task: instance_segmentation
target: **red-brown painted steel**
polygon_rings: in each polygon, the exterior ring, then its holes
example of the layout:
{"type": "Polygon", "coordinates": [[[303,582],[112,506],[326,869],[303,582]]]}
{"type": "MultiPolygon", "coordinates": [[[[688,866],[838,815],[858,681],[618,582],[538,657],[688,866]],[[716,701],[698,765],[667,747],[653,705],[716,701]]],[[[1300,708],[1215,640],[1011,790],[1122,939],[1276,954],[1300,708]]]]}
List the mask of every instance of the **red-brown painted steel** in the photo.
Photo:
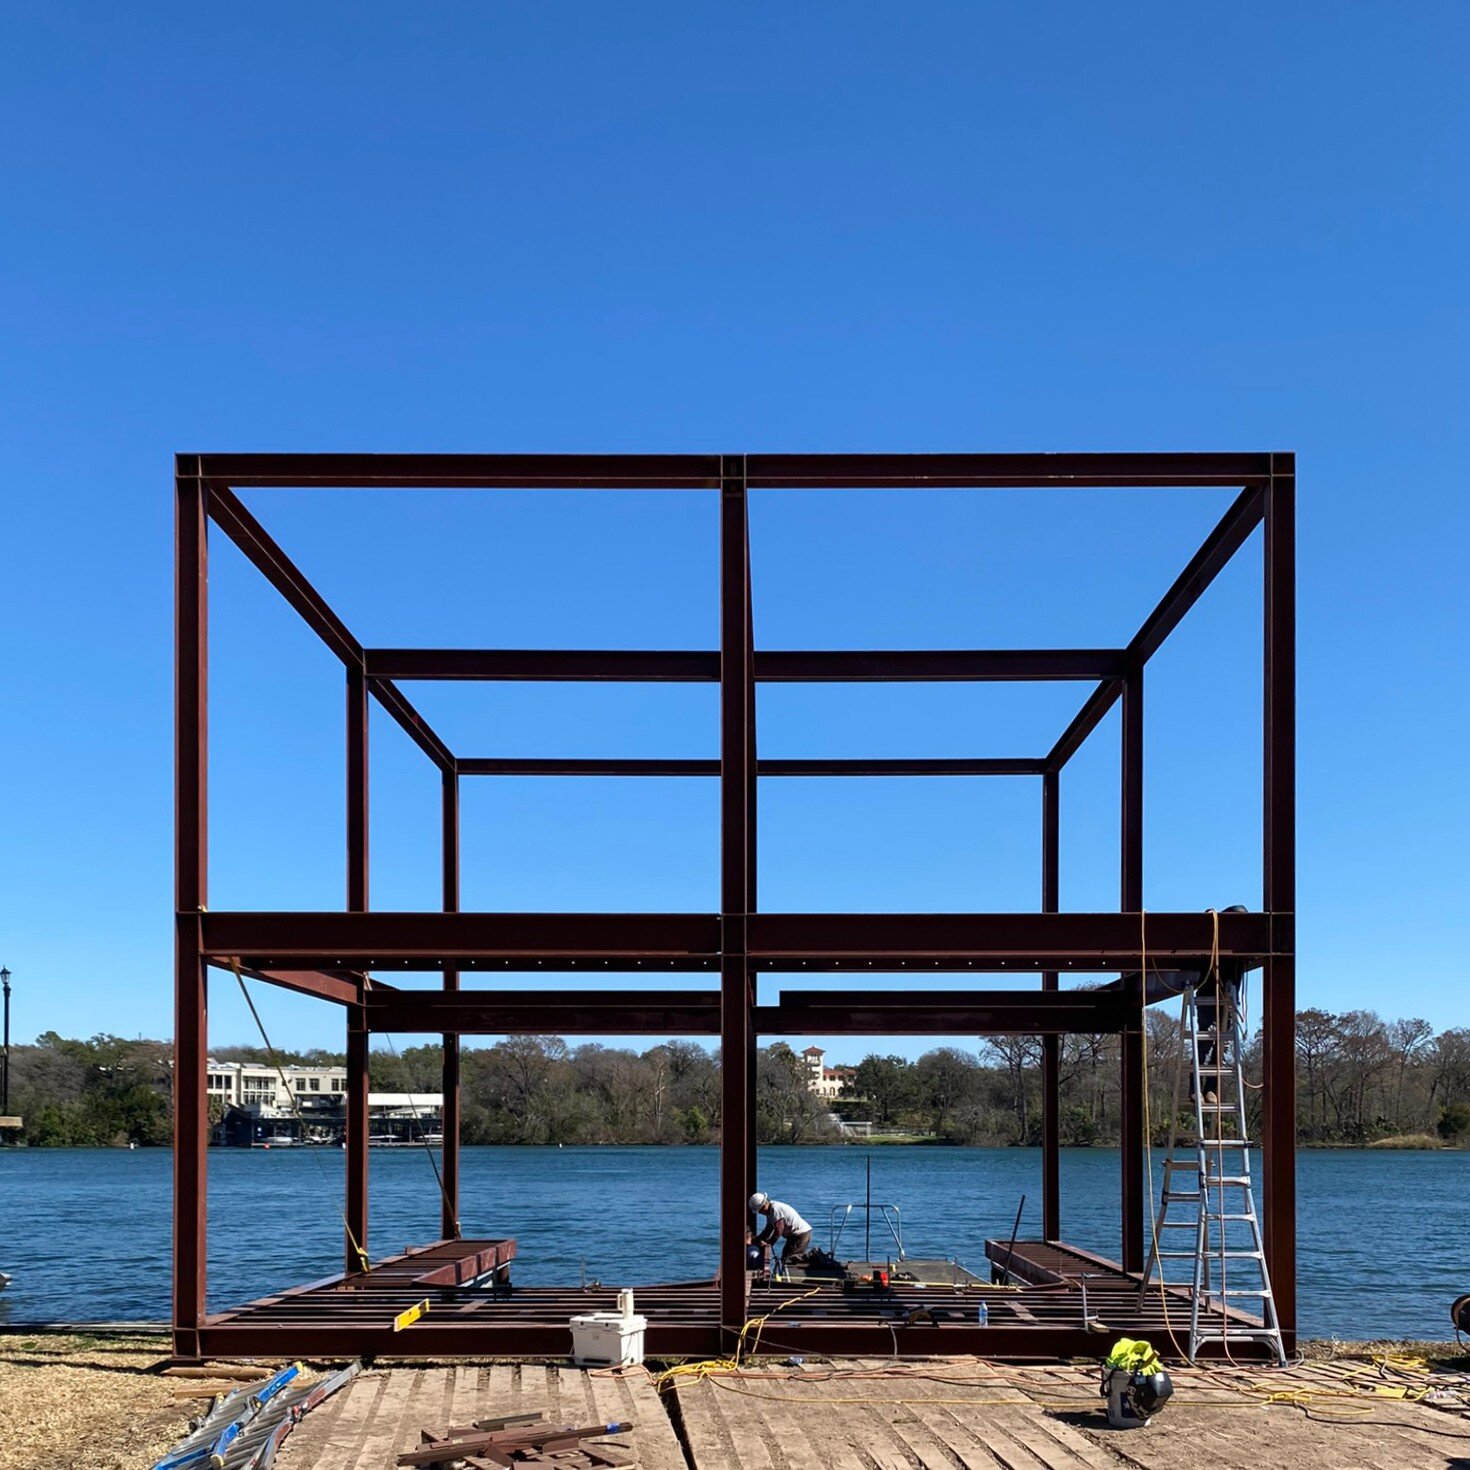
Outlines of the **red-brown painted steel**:
{"type": "MultiPolygon", "coordinates": [[[[1121,1127],[1120,1131],[1121,1179],[1121,1260],[1125,1271],[1141,1272],[1144,1264],[1145,1189],[1153,1186],[1144,1178],[1145,1098],[1143,995],[1141,972],[1125,978],[1121,989],[1126,1017],[1121,1037],[1121,1127]]],[[[1120,907],[1129,914],[1140,914],[1143,908],[1144,841],[1143,836],[1144,791],[1143,676],[1141,668],[1124,680],[1122,730],[1120,907]]],[[[1152,955],[1152,933],[1146,937],[1152,955]]],[[[1140,925],[1140,949],[1145,940],[1140,925]]]]}
{"type": "MultiPolygon", "coordinates": [[[[1041,758],[1003,757],[991,758],[766,759],[755,762],[758,777],[946,777],[1044,774],[1048,764],[1041,758]]],[[[489,776],[625,777],[716,777],[721,773],[718,759],[623,758],[491,758],[460,758],[456,764],[460,775],[489,776]]]]}
{"type": "MultiPolygon", "coordinates": [[[[1056,1241],[1060,1231],[1060,1036],[1046,1034],[1042,1039],[1042,1204],[1043,1238],[1056,1241]]],[[[1059,910],[1060,771],[1048,770],[1042,775],[1041,910],[1049,914],[1059,910]]],[[[1043,991],[1057,992],[1059,982],[1057,972],[1042,973],[1043,991]]]]}
{"type": "Polygon", "coordinates": [[[1287,1351],[1293,1351],[1296,1336],[1295,1027],[1295,639],[1295,462],[1291,454],[1273,455],[1273,473],[1266,497],[1265,574],[1263,905],[1271,914],[1274,931],[1273,951],[1264,968],[1264,1123],[1265,1245],[1278,1317],[1287,1351]]]}
{"type": "MultiPolygon", "coordinates": [[[[441,1233],[447,1240],[460,1238],[461,1063],[459,1034],[452,1029],[442,1033],[442,1162],[441,1233]]],[[[441,853],[442,910],[457,913],[460,905],[460,812],[458,774],[454,769],[442,771],[441,798],[441,853]]],[[[448,995],[460,990],[460,973],[448,968],[443,975],[443,990],[448,995]]]]}
{"type": "Polygon", "coordinates": [[[755,754],[753,746],[753,684],[748,515],[744,465],[738,455],[722,460],[720,499],[721,898],[721,1081],[720,1320],[725,1329],[737,1332],[746,1319],[747,1276],[744,1251],[750,1216],[747,1206],[751,1165],[754,1098],[750,1088],[749,1057],[755,1043],[751,970],[746,959],[748,917],[754,906],[751,888],[752,792],[755,782],[755,754]]]}
{"type": "MultiPolygon", "coordinates": [[[[180,1351],[281,1351],[282,1339],[236,1322],[203,1326],[205,964],[238,961],[270,980],[346,1003],[351,1126],[365,1144],[369,1025],[427,1021],[444,1036],[446,1111],[457,1103],[457,1035],[479,1022],[583,1019],[603,1034],[677,1020],[721,1038],[726,1060],[722,1100],[721,1262],[725,1281],[705,1321],[651,1325],[651,1352],[726,1350],[746,1313],[743,1249],[746,1195],[754,1182],[753,1061],[757,1026],[835,1034],[955,1027],[1034,1032],[1043,1037],[1043,1223],[1048,1237],[1059,1233],[1056,1094],[1059,1032],[1124,1028],[1123,1257],[1135,1270],[1142,1260],[1141,1035],[1134,1024],[1142,965],[1142,668],[1262,517],[1266,519],[1265,914],[1221,916],[1221,958],[1266,971],[1266,1234],[1279,1312],[1289,1337],[1295,1326],[1293,1029],[1294,1025],[1294,463],[1290,455],[1015,455],[513,456],[179,456],[178,793],[175,1329],[180,1351]],[[1239,497],[1125,649],[754,651],[747,491],[985,486],[1234,486],[1239,497]],[[234,494],[247,485],[664,489],[716,492],[721,524],[720,651],[364,649],[234,494]],[[211,914],[204,911],[204,517],[210,515],[344,662],[349,680],[348,914],[211,914]],[[757,776],[1040,775],[1043,783],[1043,914],[761,914],[757,912],[757,776]],[[721,899],[717,915],[458,914],[457,774],[714,776],[722,778],[721,899]],[[1098,682],[1076,717],[1044,759],[758,760],[754,743],[757,682],[1079,679],[1098,682]],[[721,760],[458,760],[391,680],[396,678],[720,681],[721,760]],[[366,696],[375,697],[445,775],[444,914],[367,914],[366,696]],[[1057,913],[1057,774],[1120,697],[1123,701],[1123,914],[1057,913]],[[1041,971],[1041,992],[909,993],[907,1026],[892,1015],[905,992],[882,992],[840,1009],[821,993],[783,994],[779,1007],[755,1007],[756,971],[1041,971]],[[715,971],[721,986],[679,1012],[677,994],[605,990],[565,997],[457,992],[460,970],[715,971]],[[445,990],[358,993],[356,976],[371,969],[443,971],[445,990]],[[1062,972],[1124,972],[1124,982],[1103,992],[1057,991],[1062,972]]],[[[1092,1337],[1048,1322],[1023,1328],[904,1329],[900,1351],[1085,1352],[1092,1337]]],[[[1206,914],[1150,914],[1146,948],[1151,969],[1198,965],[1211,951],[1206,914]]],[[[804,1322],[799,1330],[809,1351],[890,1352],[887,1326],[804,1322]]],[[[524,1321],[484,1324],[498,1351],[563,1352],[564,1328],[524,1321]]],[[[361,1244],[367,1232],[366,1149],[351,1148],[348,1157],[348,1225],[361,1244]]],[[[445,1235],[456,1229],[457,1157],[446,1147],[445,1235]]],[[[464,1339],[439,1325],[414,1341],[453,1352],[464,1339]]],[[[325,1323],[300,1329],[321,1345],[341,1328],[325,1323]]]]}
{"type": "MultiPolygon", "coordinates": [[[[344,1134],[345,1154],[344,1257],[349,1274],[363,1270],[362,1254],[368,1247],[369,1189],[369,1039],[365,1006],[356,1003],[346,1006],[346,1057],[347,1087],[344,1134]]],[[[365,914],[369,903],[369,813],[368,682],[360,667],[348,665],[346,681],[346,900],[348,911],[365,914]]]]}
{"type": "Polygon", "coordinates": [[[207,492],[191,457],[180,457],[176,479],[175,612],[175,974],[173,1216],[174,1237],[173,1322],[175,1351],[185,1355],[198,1354],[198,1332],[205,1318],[207,1146],[210,1128],[207,1107],[207,971],[203,959],[199,920],[207,901],[207,677],[208,655],[207,580],[207,492]]]}

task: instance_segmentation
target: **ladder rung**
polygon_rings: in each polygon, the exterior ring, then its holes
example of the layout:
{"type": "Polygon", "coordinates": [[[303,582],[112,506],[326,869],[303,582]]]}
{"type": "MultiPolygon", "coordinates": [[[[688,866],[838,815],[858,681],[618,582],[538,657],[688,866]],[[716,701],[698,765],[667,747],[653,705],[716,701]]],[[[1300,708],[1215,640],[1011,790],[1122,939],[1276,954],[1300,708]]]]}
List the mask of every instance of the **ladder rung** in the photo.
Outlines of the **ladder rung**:
{"type": "Polygon", "coordinates": [[[1222,1213],[1210,1212],[1208,1218],[1213,1221],[1254,1221],[1256,1217],[1253,1213],[1238,1214],[1234,1213],[1222,1213]]]}
{"type": "Polygon", "coordinates": [[[1219,1139],[1203,1139],[1197,1140],[1195,1146],[1201,1148],[1249,1148],[1253,1146],[1252,1141],[1246,1138],[1221,1138],[1219,1139]]]}
{"type": "Polygon", "coordinates": [[[1212,1290],[1207,1293],[1210,1297],[1221,1298],[1269,1298],[1272,1294],[1269,1288],[1253,1289],[1238,1289],[1230,1288],[1223,1291],[1212,1290]]]}
{"type": "Polygon", "coordinates": [[[1157,1225],[1160,1230],[1168,1228],[1193,1230],[1197,1228],[1197,1220],[1178,1220],[1174,1221],[1160,1220],[1157,1225]]]}
{"type": "Polygon", "coordinates": [[[1249,1188],[1251,1183],[1250,1177],[1245,1175],[1237,1176],[1205,1175],[1205,1183],[1212,1186],[1217,1185],[1223,1185],[1229,1187],[1238,1187],[1249,1188]]]}

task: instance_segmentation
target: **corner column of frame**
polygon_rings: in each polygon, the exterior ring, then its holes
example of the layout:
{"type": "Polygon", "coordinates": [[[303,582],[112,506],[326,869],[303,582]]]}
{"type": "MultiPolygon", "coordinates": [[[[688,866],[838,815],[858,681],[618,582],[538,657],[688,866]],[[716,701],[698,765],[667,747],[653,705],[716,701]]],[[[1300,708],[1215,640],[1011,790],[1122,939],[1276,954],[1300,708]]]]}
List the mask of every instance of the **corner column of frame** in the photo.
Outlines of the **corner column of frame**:
{"type": "MultiPolygon", "coordinates": [[[[346,1047],[347,1090],[345,1119],[346,1191],[344,1210],[344,1270],[349,1275],[365,1271],[369,1208],[368,1098],[370,1082],[369,1033],[365,1004],[348,1004],[346,1047]]],[[[346,683],[346,758],[347,910],[366,913],[369,899],[368,683],[362,668],[348,665],[346,683]]]]}
{"type": "MultiPolygon", "coordinates": [[[[461,1235],[459,1219],[459,1184],[461,1105],[460,1086],[460,1043],[457,1033],[442,1036],[442,1093],[443,1097],[441,1231],[444,1238],[457,1240],[461,1235]]],[[[456,771],[447,770],[442,773],[442,856],[443,908],[445,912],[458,912],[460,899],[460,860],[459,779],[456,771]]],[[[443,986],[446,991],[458,991],[460,982],[458,970],[445,970],[443,986]]]]}
{"type": "Polygon", "coordinates": [[[200,915],[207,902],[207,503],[197,459],[181,459],[176,469],[175,628],[175,972],[173,1215],[173,1346],[178,1357],[198,1358],[206,1304],[207,1154],[209,1124],[207,1104],[207,969],[203,959],[200,915]]]}
{"type": "MultiPolygon", "coordinates": [[[[1059,1095],[1060,1083],[1060,1036],[1048,1035],[1042,1038],[1042,1231],[1044,1240],[1060,1239],[1059,1095]]],[[[1045,913],[1057,913],[1059,905],[1059,771],[1049,770],[1042,777],[1041,909],[1045,913]]],[[[1059,981],[1057,972],[1045,972],[1042,977],[1043,992],[1058,990],[1059,981]]]]}
{"type": "MultiPolygon", "coordinates": [[[[1153,1184],[1144,1179],[1145,1139],[1143,977],[1141,973],[1125,978],[1126,1004],[1129,1018],[1121,1034],[1121,1115],[1120,1138],[1121,1162],[1121,1261],[1125,1272],[1142,1272],[1144,1265],[1144,1190],[1153,1184]]],[[[1124,678],[1122,708],[1121,847],[1121,910],[1141,914],[1143,907],[1143,675],[1141,667],[1124,678]]]]}
{"type": "Polygon", "coordinates": [[[1263,907],[1272,917],[1272,955],[1265,961],[1263,986],[1264,1078],[1263,1160],[1266,1252],[1274,1300],[1287,1353],[1294,1351],[1297,1324],[1295,1135],[1296,1131],[1295,1014],[1295,482],[1293,455],[1274,455],[1265,513],[1263,907]]]}
{"type": "Polygon", "coordinates": [[[720,512],[721,702],[721,1036],[722,1064],[720,1236],[720,1322],[726,1333],[738,1334],[748,1316],[745,1236],[751,1222],[747,1204],[754,1143],[752,1057],[755,1042],[746,919],[751,907],[751,814],[754,765],[752,748],[753,668],[751,657],[747,496],[743,456],[728,456],[723,459],[720,512]]]}

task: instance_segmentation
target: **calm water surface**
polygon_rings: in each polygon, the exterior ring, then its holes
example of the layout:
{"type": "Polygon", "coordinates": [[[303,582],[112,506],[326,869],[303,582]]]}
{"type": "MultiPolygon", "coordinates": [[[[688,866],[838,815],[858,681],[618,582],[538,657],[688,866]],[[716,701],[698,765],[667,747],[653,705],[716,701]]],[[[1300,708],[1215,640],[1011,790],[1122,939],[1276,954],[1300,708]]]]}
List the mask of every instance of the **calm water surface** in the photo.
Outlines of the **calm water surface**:
{"type": "MultiPolygon", "coordinates": [[[[617,1285],[709,1276],[715,1267],[718,1157],[714,1148],[465,1148],[462,1167],[462,1222],[465,1235],[517,1237],[516,1279],[524,1284],[575,1283],[581,1274],[617,1285]]],[[[1448,1338],[1448,1304],[1470,1288],[1470,1154],[1312,1150],[1299,1158],[1301,1324],[1307,1336],[1448,1338]]],[[[163,1319],[168,1315],[171,1157],[165,1150],[0,1150],[0,1268],[15,1278],[0,1298],[0,1321],[163,1319]]],[[[211,1150],[209,1154],[210,1198],[209,1303],[212,1311],[340,1270],[343,1160],[340,1150],[211,1150]]],[[[1039,1232],[1040,1155],[1034,1150],[894,1147],[871,1150],[874,1198],[900,1203],[909,1253],[953,1256],[982,1271],[984,1239],[1009,1236],[1020,1194],[1027,1196],[1021,1234],[1039,1232]]],[[[383,1255],[438,1235],[439,1199],[427,1158],[418,1150],[373,1151],[370,1253],[383,1255]]],[[[825,1245],[830,1206],[863,1197],[865,1151],[857,1148],[774,1148],[761,1150],[761,1186],[805,1212],[825,1245]]],[[[1063,1152],[1063,1238],[1116,1258],[1118,1155],[1106,1149],[1063,1152]]]]}

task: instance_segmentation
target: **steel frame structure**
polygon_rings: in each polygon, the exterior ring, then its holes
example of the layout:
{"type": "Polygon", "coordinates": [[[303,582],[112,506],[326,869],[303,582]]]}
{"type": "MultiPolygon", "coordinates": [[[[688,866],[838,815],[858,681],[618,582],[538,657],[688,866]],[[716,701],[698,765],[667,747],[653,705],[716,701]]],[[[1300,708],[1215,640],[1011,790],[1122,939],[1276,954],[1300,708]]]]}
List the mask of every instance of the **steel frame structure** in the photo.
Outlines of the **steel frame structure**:
{"type": "MultiPolygon", "coordinates": [[[[176,731],[174,1344],[181,1357],[240,1348],[240,1330],[211,1329],[205,1309],[207,970],[236,963],[258,978],[344,1007],[348,1080],[345,1273],[362,1271],[351,1241],[368,1242],[368,1048],[374,1031],[439,1033],[444,1044],[443,1236],[458,1237],[459,1036],[512,1033],[718,1035],[722,1051],[719,1329],[651,1322],[649,1351],[719,1351],[749,1316],[743,1249],[755,1169],[753,1077],[758,1034],[1034,1034],[1043,1037],[1043,1236],[1061,1236],[1058,1095],[1059,1037],[1070,1032],[1120,1034],[1122,1105],[1121,1268],[1137,1274],[1144,1264],[1143,968],[1204,965],[1214,941],[1210,914],[1143,913],[1143,701],[1145,665],[1258,524],[1264,524],[1263,887],[1261,911],[1218,916],[1219,956],[1263,973],[1265,1246],[1288,1352],[1295,1338],[1294,1012],[1295,750],[1294,457],[1287,453],[906,455],[178,455],[176,463],[176,731]],[[785,652],[754,648],[747,501],[752,489],[1234,487],[1235,500],[1130,642],[1124,648],[785,652]],[[694,651],[364,649],[235,493],[252,487],[557,488],[712,492],[720,515],[720,648],[694,651]],[[209,521],[226,534],[343,663],[346,695],[346,900],[344,912],[214,912],[207,909],[207,550],[209,521]],[[1040,913],[777,914],[756,907],[757,787],[759,777],[1034,775],[1042,787],[1040,913]],[[459,785],[465,775],[710,777],[721,782],[721,903],[717,914],[532,914],[459,912],[459,785]],[[771,760],[756,756],[755,692],[762,682],[1037,681],[1078,681],[1092,686],[1075,717],[1045,755],[1017,759],[771,760]],[[400,689],[411,680],[689,681],[720,686],[720,760],[486,759],[452,753],[400,689]],[[369,911],[368,702],[376,699],[442,773],[442,912],[369,911]],[[1059,776],[1088,735],[1122,701],[1120,904],[1117,913],[1059,913],[1059,776]],[[851,996],[782,990],[777,1006],[756,1004],[760,971],[1039,972],[1042,989],[874,992],[851,996]],[[523,969],[717,972],[718,984],[702,991],[463,990],[467,972],[523,969]],[[399,991],[368,972],[442,971],[442,991],[399,991]],[[1061,973],[1119,972],[1122,981],[1099,990],[1060,989],[1061,973]]],[[[1078,1350],[1074,1329],[1007,1327],[953,1326],[904,1334],[899,1351],[1046,1354],[1078,1350]]],[[[887,1326],[804,1324],[806,1351],[890,1351],[887,1326]]],[[[566,1333],[507,1323],[500,1351],[560,1353],[566,1333]]],[[[310,1352],[334,1351],[331,1326],[312,1327],[310,1352]]],[[[476,1324],[476,1351],[496,1351],[495,1325],[476,1324]]],[[[268,1328],[273,1351],[308,1351],[268,1328]]]]}

